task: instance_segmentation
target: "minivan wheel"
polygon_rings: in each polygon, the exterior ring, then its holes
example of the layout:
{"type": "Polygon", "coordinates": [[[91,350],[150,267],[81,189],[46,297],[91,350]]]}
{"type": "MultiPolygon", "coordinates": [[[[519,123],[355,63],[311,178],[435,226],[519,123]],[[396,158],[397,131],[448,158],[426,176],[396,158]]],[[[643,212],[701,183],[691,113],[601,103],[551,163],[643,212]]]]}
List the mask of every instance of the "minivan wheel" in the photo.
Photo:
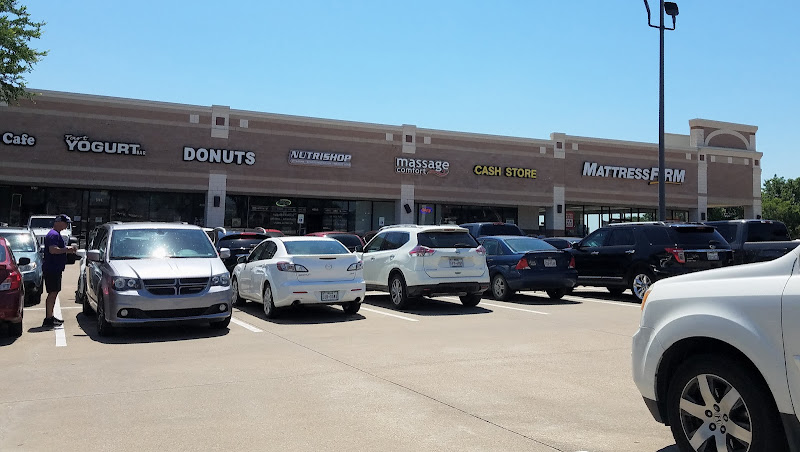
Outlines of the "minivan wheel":
{"type": "Polygon", "coordinates": [[[266,318],[270,319],[275,318],[277,314],[277,310],[275,306],[273,301],[273,297],[271,287],[268,282],[266,283],[264,289],[262,301],[264,306],[263,307],[266,318]]]}
{"type": "Polygon", "coordinates": [[[633,273],[633,275],[630,281],[630,288],[635,297],[639,300],[642,300],[646,291],[655,281],[652,273],[648,270],[639,269],[633,273]]]}
{"type": "Polygon", "coordinates": [[[734,452],[787,451],[788,447],[778,414],[771,394],[754,374],[735,362],[715,355],[702,355],[691,358],[679,367],[670,383],[667,395],[667,413],[673,435],[681,451],[701,452],[711,450],[734,452]]]}
{"type": "Polygon", "coordinates": [[[567,294],[567,289],[561,288],[559,289],[552,289],[546,290],[546,292],[551,299],[557,300],[563,298],[563,296],[567,294]]]}
{"type": "Polygon", "coordinates": [[[473,307],[478,305],[482,298],[482,293],[474,293],[463,296],[459,297],[463,305],[467,307],[473,307]]]}
{"type": "Polygon", "coordinates": [[[94,314],[95,313],[91,306],[89,302],[88,295],[84,293],[85,294],[81,297],[82,301],[82,312],[85,316],[89,316],[94,314]]]}
{"type": "Polygon", "coordinates": [[[492,295],[495,299],[502,301],[506,301],[510,299],[514,294],[514,290],[511,289],[508,284],[507,281],[502,274],[496,274],[492,279],[491,283],[491,287],[492,295]]]}
{"type": "Polygon", "coordinates": [[[393,305],[396,309],[404,309],[410,304],[410,300],[408,296],[406,284],[401,274],[395,273],[390,277],[389,284],[390,297],[393,305]]]}
{"type": "Polygon", "coordinates": [[[233,278],[231,282],[231,306],[242,306],[246,304],[246,300],[240,296],[237,278],[233,278]]]}
{"type": "Polygon", "coordinates": [[[103,297],[99,297],[97,304],[97,325],[98,335],[105,337],[113,335],[113,327],[107,320],[105,314],[105,309],[103,297]]]}

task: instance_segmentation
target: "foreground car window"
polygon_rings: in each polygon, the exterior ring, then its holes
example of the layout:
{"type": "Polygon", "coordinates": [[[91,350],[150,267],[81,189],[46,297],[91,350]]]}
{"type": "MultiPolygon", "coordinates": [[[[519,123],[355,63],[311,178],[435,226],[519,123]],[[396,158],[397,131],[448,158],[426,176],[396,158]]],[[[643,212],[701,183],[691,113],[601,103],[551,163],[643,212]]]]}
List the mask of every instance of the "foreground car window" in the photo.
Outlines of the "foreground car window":
{"type": "Polygon", "coordinates": [[[418,245],[432,248],[475,248],[479,246],[476,240],[467,232],[445,232],[435,231],[422,233],[418,234],[418,245]]]}
{"type": "Polygon", "coordinates": [[[541,240],[533,238],[521,238],[517,239],[506,239],[505,242],[508,247],[515,253],[523,253],[527,251],[548,250],[555,250],[555,247],[541,240]]]}
{"type": "Polygon", "coordinates": [[[339,241],[288,241],[283,243],[289,255],[314,255],[337,254],[350,254],[349,250],[346,248],[339,241]]]}
{"type": "Polygon", "coordinates": [[[12,233],[6,235],[0,234],[0,237],[4,237],[12,251],[17,252],[34,252],[37,250],[36,243],[29,234],[12,233]]]}
{"type": "Polygon", "coordinates": [[[113,230],[110,251],[110,260],[162,258],[211,258],[217,256],[216,252],[203,231],[199,229],[149,229],[127,230],[113,230]]]}

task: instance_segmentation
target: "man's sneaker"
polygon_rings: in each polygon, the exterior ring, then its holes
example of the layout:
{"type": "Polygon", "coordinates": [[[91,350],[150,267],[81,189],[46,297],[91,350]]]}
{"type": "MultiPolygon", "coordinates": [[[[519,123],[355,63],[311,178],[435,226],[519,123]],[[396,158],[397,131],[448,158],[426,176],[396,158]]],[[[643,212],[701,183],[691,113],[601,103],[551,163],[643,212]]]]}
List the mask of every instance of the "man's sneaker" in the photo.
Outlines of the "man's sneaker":
{"type": "Polygon", "coordinates": [[[44,319],[42,326],[58,326],[64,324],[63,320],[59,319],[55,317],[50,317],[44,319]]]}

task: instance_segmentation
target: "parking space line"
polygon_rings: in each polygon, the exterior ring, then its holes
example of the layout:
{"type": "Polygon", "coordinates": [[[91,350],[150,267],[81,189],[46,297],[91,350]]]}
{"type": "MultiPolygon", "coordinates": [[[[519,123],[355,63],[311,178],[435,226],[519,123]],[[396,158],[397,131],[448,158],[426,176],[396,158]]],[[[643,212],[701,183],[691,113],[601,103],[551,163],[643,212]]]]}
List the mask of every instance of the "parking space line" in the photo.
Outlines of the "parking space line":
{"type": "Polygon", "coordinates": [[[641,304],[636,304],[619,302],[607,301],[591,299],[586,298],[577,296],[565,296],[564,299],[581,302],[588,302],[604,304],[608,304],[622,306],[630,307],[641,308],[641,304]]]}
{"type": "MultiPolygon", "coordinates": [[[[54,327],[55,337],[55,343],[56,347],[63,347],[67,345],[66,341],[66,337],[64,325],[63,324],[54,327]]],[[[53,311],[53,315],[58,318],[63,319],[60,303],[60,298],[57,295],[53,311]]]]}
{"type": "Polygon", "coordinates": [[[414,322],[418,322],[419,320],[398,315],[390,313],[372,309],[368,308],[364,308],[362,305],[361,310],[375,313],[384,315],[401,319],[414,322]]]}
{"type": "Polygon", "coordinates": [[[550,315],[550,313],[543,312],[534,310],[525,309],[513,307],[500,305],[489,303],[481,302],[480,305],[490,306],[494,307],[507,309],[520,311],[527,312],[544,315],[550,315]]]}
{"type": "Polygon", "coordinates": [[[230,321],[240,326],[253,332],[258,333],[262,332],[264,331],[256,327],[245,322],[235,318],[236,317],[232,317],[230,321]]]}
{"type": "MultiPolygon", "coordinates": [[[[46,309],[43,307],[38,307],[34,308],[32,307],[28,307],[24,309],[27,311],[43,311],[46,309]]],[[[60,309],[63,310],[78,309],[82,309],[82,307],[78,306],[69,306],[65,307],[61,307],[60,309]]]]}

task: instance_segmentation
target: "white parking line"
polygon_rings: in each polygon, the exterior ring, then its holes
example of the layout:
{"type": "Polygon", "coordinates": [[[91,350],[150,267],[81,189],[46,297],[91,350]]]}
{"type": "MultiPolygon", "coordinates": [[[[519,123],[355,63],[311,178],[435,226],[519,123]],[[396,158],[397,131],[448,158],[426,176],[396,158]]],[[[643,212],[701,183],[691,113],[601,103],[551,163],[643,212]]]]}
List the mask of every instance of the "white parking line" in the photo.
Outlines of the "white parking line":
{"type": "Polygon", "coordinates": [[[480,305],[490,306],[494,307],[507,309],[520,311],[527,312],[544,315],[550,315],[550,313],[532,310],[513,307],[500,305],[489,303],[481,302],[480,305]]]}
{"type": "Polygon", "coordinates": [[[390,313],[372,309],[368,308],[364,308],[362,305],[361,310],[375,313],[384,315],[401,319],[414,322],[418,322],[419,320],[398,315],[390,313]]]}
{"type": "MultiPolygon", "coordinates": [[[[27,311],[44,311],[45,309],[44,307],[40,307],[34,308],[28,307],[24,309],[27,311]]],[[[82,309],[82,307],[78,306],[68,306],[66,307],[61,307],[62,310],[77,309],[82,309]]]]}
{"type": "MultiPolygon", "coordinates": [[[[63,347],[67,345],[66,340],[66,336],[64,326],[63,324],[54,327],[55,337],[55,343],[56,347],[63,347]]],[[[60,297],[57,296],[56,299],[53,312],[53,315],[58,318],[63,319],[60,303],[60,297]]]]}
{"type": "Polygon", "coordinates": [[[628,303],[608,301],[590,299],[582,297],[574,296],[565,296],[564,299],[581,302],[588,302],[604,304],[608,304],[622,306],[630,307],[641,308],[641,304],[628,303]]]}
{"type": "Polygon", "coordinates": [[[240,326],[253,332],[258,333],[262,332],[264,331],[256,327],[238,319],[232,317],[230,321],[240,326]]]}

